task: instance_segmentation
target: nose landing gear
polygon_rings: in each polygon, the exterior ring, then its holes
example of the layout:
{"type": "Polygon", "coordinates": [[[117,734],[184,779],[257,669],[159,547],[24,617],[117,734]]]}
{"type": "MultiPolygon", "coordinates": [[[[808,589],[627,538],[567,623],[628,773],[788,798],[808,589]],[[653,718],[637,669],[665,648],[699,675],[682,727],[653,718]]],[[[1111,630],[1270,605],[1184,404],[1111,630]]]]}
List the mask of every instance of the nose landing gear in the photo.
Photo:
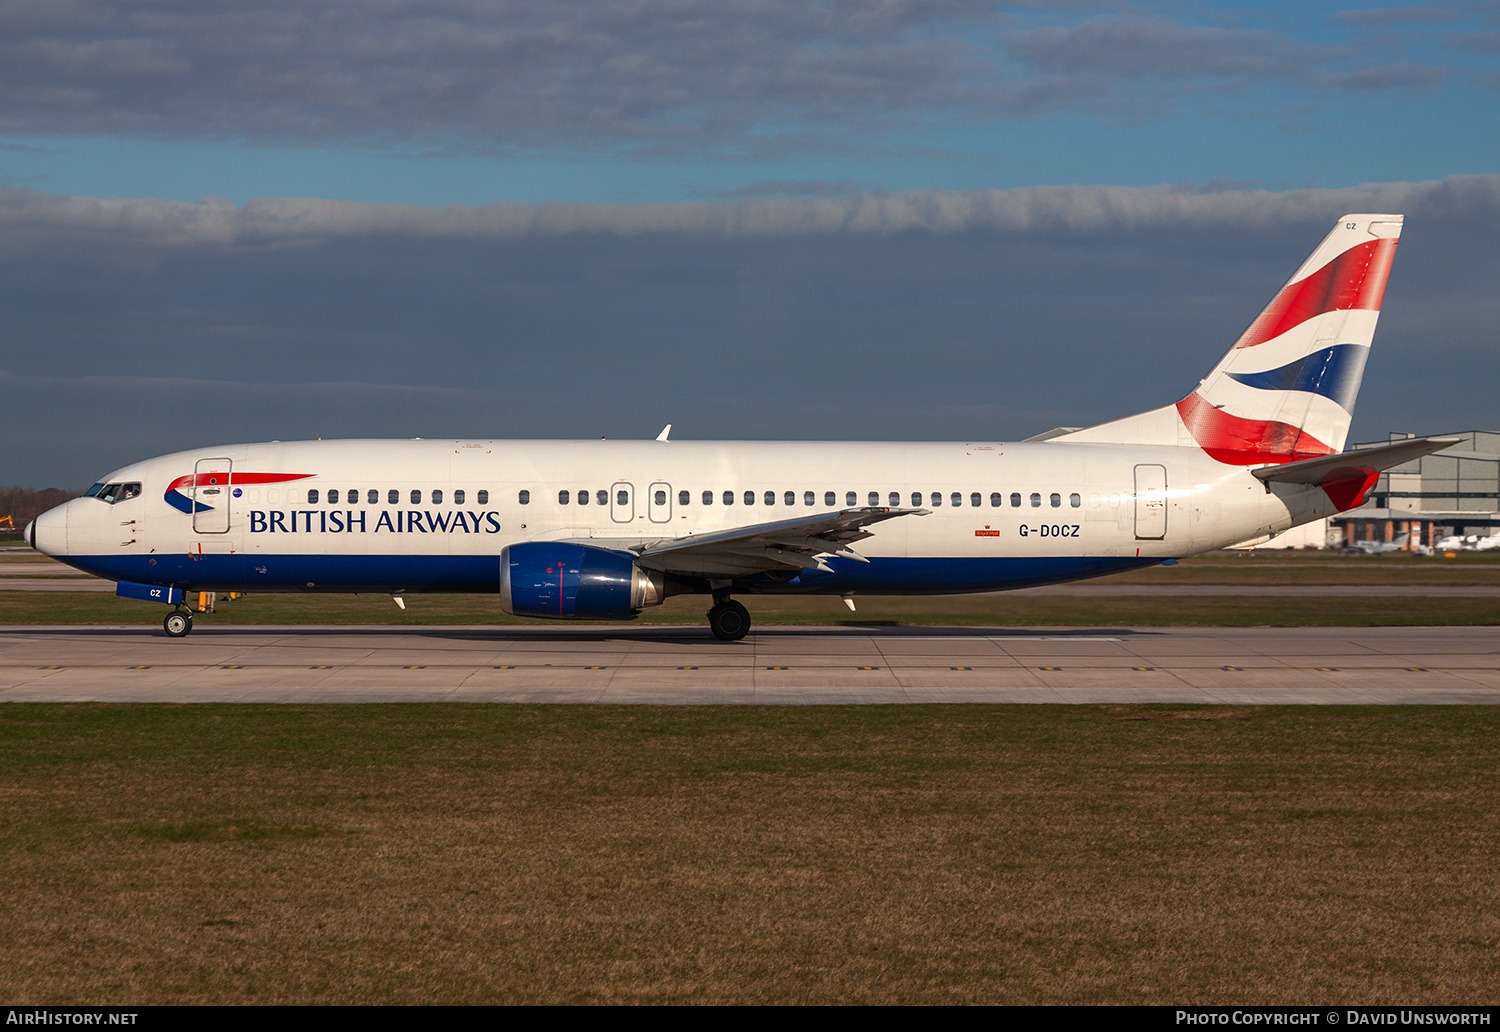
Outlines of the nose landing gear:
{"type": "Polygon", "coordinates": [[[163,627],[166,634],[171,637],[177,638],[184,637],[191,632],[193,624],[191,611],[184,609],[178,609],[167,614],[163,621],[163,627]]]}
{"type": "Polygon", "coordinates": [[[750,615],[743,605],[727,597],[716,601],[707,615],[711,630],[715,637],[722,641],[738,641],[744,638],[750,629],[751,622],[750,615]]]}

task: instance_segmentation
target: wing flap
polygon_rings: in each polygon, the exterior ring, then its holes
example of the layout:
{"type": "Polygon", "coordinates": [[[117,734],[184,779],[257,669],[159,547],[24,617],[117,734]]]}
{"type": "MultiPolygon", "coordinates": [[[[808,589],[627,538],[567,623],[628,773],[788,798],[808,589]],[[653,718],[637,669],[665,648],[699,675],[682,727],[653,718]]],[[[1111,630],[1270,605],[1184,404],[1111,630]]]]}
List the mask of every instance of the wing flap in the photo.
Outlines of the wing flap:
{"type": "Polygon", "coordinates": [[[639,562],[643,567],[677,574],[730,576],[777,570],[815,569],[832,572],[820,556],[835,556],[862,562],[868,561],[849,546],[854,542],[872,536],[869,527],[889,519],[913,515],[927,515],[930,510],[915,508],[863,507],[823,513],[707,534],[655,542],[639,551],[639,562]]]}

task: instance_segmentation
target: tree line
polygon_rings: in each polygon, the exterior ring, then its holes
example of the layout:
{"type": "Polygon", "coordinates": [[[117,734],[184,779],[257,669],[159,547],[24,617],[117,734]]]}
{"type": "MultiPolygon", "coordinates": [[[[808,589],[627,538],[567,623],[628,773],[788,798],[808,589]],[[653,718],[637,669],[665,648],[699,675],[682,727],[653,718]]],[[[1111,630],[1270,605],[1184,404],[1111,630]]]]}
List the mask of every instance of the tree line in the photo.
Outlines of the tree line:
{"type": "MultiPolygon", "coordinates": [[[[70,499],[80,496],[83,492],[75,490],[71,491],[55,488],[39,489],[15,486],[0,487],[0,518],[9,515],[13,518],[15,532],[18,536],[28,523],[41,513],[70,499]]],[[[10,523],[0,523],[0,536],[7,536],[11,533],[10,523]]]]}

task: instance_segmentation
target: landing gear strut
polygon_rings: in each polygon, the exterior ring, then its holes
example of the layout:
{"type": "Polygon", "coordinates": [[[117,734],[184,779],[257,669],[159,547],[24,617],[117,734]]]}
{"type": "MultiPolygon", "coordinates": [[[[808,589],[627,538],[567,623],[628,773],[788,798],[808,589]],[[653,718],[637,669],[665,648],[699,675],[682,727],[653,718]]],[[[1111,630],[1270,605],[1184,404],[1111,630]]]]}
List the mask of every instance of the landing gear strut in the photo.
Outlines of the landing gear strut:
{"type": "Polygon", "coordinates": [[[707,614],[712,632],[717,639],[724,641],[738,641],[744,638],[750,629],[751,622],[750,615],[745,607],[738,602],[726,598],[717,602],[707,614]]]}
{"type": "Polygon", "coordinates": [[[171,637],[184,637],[191,632],[193,625],[192,615],[189,610],[178,609],[167,614],[163,621],[163,627],[166,634],[171,637]]]}

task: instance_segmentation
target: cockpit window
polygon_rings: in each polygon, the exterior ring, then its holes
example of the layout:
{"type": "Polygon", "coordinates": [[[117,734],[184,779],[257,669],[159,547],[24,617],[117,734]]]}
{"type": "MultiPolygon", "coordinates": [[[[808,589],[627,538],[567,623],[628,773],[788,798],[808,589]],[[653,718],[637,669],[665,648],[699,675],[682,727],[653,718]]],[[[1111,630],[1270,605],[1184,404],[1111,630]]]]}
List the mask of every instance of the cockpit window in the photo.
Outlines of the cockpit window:
{"type": "Polygon", "coordinates": [[[141,494],[142,486],[138,481],[129,483],[96,484],[86,493],[86,497],[94,497],[108,504],[112,504],[137,497],[141,494]]]}

